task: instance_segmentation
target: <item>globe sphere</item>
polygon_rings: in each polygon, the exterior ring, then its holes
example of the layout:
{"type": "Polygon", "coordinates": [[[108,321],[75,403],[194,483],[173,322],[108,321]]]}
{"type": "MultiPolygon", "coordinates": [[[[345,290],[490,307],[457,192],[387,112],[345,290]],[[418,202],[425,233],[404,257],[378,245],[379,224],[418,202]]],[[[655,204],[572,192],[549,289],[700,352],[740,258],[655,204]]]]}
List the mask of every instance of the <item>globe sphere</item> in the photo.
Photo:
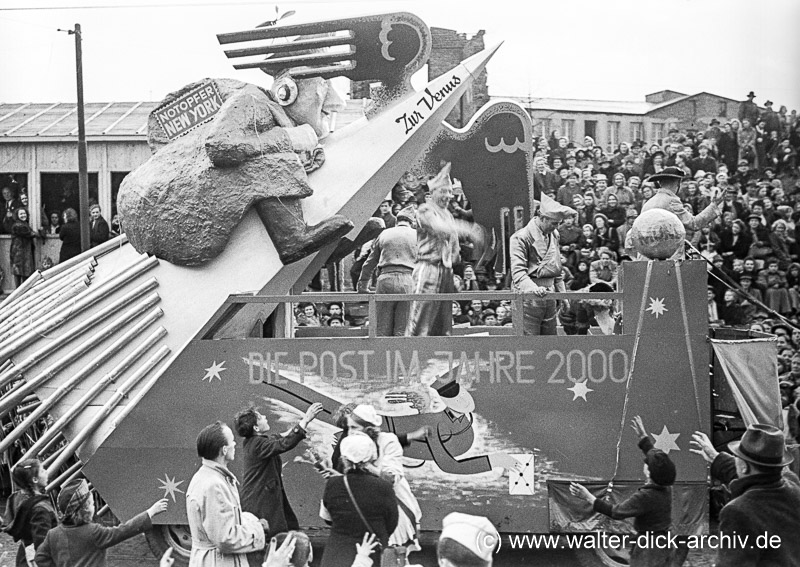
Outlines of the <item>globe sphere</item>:
{"type": "Polygon", "coordinates": [[[643,256],[649,259],[665,260],[670,258],[683,245],[686,235],[685,228],[677,216],[672,212],[662,209],[651,209],[638,216],[630,230],[631,242],[634,248],[643,256]]]}

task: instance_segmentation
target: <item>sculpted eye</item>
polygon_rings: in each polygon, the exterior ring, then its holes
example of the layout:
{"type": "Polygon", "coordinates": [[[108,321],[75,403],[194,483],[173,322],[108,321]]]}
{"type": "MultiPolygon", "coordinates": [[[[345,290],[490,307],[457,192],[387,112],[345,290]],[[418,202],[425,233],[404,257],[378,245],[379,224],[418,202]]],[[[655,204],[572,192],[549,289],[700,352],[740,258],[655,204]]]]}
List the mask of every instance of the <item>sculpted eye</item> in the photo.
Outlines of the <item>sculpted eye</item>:
{"type": "Polygon", "coordinates": [[[298,87],[294,80],[290,77],[283,77],[274,83],[271,90],[276,101],[282,106],[287,106],[293,103],[297,99],[298,93],[298,87]]]}

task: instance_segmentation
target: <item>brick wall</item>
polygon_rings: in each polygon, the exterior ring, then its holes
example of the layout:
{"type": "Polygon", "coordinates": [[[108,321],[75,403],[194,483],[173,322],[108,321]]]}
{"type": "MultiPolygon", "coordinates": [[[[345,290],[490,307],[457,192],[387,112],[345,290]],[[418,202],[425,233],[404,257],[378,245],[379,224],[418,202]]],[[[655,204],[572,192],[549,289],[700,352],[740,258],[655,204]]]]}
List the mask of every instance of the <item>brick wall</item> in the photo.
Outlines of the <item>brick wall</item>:
{"type": "Polygon", "coordinates": [[[716,118],[722,123],[732,118],[736,118],[738,114],[740,103],[726,98],[707,93],[700,93],[687,99],[649,113],[649,117],[654,120],[660,120],[666,123],[675,124],[678,129],[684,129],[705,130],[709,126],[711,119],[716,118]]]}
{"type": "MultiPolygon", "coordinates": [[[[481,51],[485,48],[484,41],[485,30],[481,30],[471,37],[453,30],[441,28],[431,28],[432,40],[431,56],[428,63],[428,81],[432,80],[444,74],[470,56],[481,51]]],[[[465,125],[478,109],[489,101],[487,77],[485,69],[473,83],[472,89],[462,98],[460,102],[447,118],[447,122],[456,127],[461,127],[465,125]]]]}

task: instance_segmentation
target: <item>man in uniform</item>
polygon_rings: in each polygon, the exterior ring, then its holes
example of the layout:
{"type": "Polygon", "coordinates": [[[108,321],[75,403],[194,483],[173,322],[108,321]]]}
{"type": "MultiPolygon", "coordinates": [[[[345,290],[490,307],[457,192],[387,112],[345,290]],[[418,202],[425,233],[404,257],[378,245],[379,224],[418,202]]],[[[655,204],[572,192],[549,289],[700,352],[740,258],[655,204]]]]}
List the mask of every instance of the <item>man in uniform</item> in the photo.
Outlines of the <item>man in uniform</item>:
{"type": "MultiPolygon", "coordinates": [[[[642,214],[651,209],[660,208],[674,213],[682,223],[687,231],[697,231],[710,224],[721,214],[721,206],[725,195],[716,188],[711,195],[711,203],[697,215],[693,215],[684,208],[683,204],[676,193],[684,176],[684,172],[676,167],[667,167],[659,173],[650,176],[647,181],[658,183],[658,191],[642,206],[642,214]]],[[[682,259],[684,254],[684,247],[679,247],[672,259],[682,259]]],[[[627,243],[625,248],[630,248],[627,243]]]]}
{"type": "MultiPolygon", "coordinates": [[[[375,267],[379,269],[379,276],[377,280],[376,293],[391,294],[413,294],[413,284],[412,273],[415,265],[417,252],[417,234],[413,226],[416,211],[411,207],[407,207],[398,212],[396,226],[383,231],[374,241],[369,255],[362,268],[357,288],[358,293],[366,293],[375,267]]],[[[405,301],[377,302],[376,309],[377,321],[369,323],[377,325],[377,336],[403,336],[407,325],[409,309],[409,302],[405,301]]]]}
{"type": "Polygon", "coordinates": [[[575,210],[559,204],[545,195],[542,195],[541,207],[537,216],[533,217],[527,225],[513,234],[510,239],[510,261],[513,286],[518,291],[534,293],[538,298],[524,300],[524,335],[556,335],[556,301],[543,298],[550,291],[565,292],[566,288],[563,279],[559,235],[556,229],[563,220],[576,214],[575,210]]]}

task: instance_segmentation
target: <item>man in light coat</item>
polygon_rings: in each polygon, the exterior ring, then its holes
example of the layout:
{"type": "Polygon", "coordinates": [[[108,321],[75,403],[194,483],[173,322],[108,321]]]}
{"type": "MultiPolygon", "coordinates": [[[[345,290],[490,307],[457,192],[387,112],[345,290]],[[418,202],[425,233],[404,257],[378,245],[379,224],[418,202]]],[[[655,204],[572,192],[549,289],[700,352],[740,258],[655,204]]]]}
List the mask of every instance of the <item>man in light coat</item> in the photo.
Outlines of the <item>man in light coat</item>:
{"type": "Polygon", "coordinates": [[[253,514],[242,512],[238,490],[238,481],[226,465],[234,459],[236,446],[232,430],[226,425],[218,421],[202,429],[197,438],[197,451],[202,460],[202,466],[194,475],[188,487],[186,495],[187,514],[192,540],[192,546],[189,567],[248,567],[246,553],[264,549],[265,542],[266,521],[257,519],[253,514]]]}

